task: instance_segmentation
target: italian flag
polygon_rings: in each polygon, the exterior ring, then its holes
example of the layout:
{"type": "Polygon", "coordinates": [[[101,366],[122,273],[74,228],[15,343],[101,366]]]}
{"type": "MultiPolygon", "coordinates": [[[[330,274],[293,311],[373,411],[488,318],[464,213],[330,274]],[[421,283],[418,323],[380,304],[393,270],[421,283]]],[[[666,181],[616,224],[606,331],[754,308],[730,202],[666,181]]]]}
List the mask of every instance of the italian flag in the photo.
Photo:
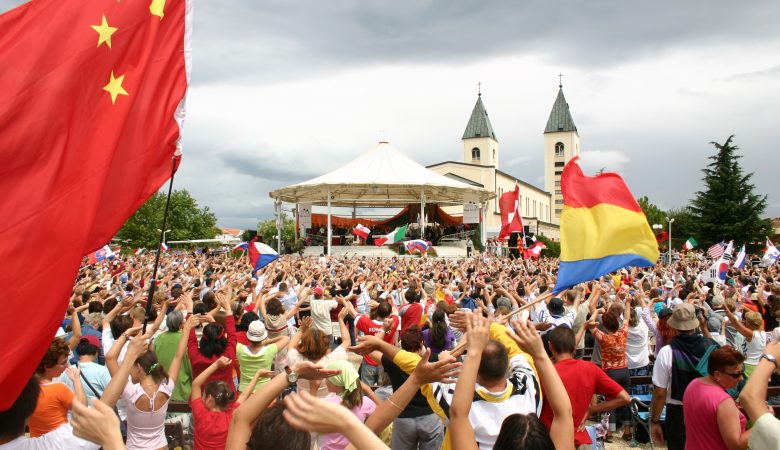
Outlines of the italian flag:
{"type": "Polygon", "coordinates": [[[134,251],[134,255],[139,255],[143,254],[146,250],[145,248],[138,248],[134,251]]]}
{"type": "Polygon", "coordinates": [[[396,228],[393,232],[383,236],[375,237],[374,240],[375,245],[382,246],[386,244],[390,244],[399,242],[403,240],[407,230],[408,225],[404,225],[404,226],[396,228]]]}
{"type": "Polygon", "coordinates": [[[357,225],[353,230],[353,234],[360,237],[361,238],[366,239],[370,233],[371,232],[369,228],[361,224],[357,224],[357,225]]]}
{"type": "Polygon", "coordinates": [[[683,245],[683,250],[688,251],[689,251],[698,246],[697,242],[694,238],[690,237],[683,245]]]}

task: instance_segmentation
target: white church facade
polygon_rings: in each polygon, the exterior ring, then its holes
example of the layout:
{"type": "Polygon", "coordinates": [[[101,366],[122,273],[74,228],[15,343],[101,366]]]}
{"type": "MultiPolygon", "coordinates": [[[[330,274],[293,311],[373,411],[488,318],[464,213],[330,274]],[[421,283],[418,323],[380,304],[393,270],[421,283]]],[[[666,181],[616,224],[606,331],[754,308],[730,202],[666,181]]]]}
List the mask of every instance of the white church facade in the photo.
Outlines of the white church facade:
{"type": "Polygon", "coordinates": [[[519,187],[521,214],[529,232],[543,235],[557,240],[559,236],[559,218],[564,205],[560,189],[560,179],[563,168],[568,161],[580,154],[580,139],[560,84],[559,90],[544,131],[544,190],[502,171],[499,164],[501,157],[498,138],[491,124],[480,93],[462,138],[462,161],[448,161],[428,166],[431,170],[459,181],[488,189],[496,194],[496,198],[488,201],[485,217],[486,236],[491,238],[499,233],[501,225],[499,198],[503,193],[514,190],[516,183],[519,187]]]}

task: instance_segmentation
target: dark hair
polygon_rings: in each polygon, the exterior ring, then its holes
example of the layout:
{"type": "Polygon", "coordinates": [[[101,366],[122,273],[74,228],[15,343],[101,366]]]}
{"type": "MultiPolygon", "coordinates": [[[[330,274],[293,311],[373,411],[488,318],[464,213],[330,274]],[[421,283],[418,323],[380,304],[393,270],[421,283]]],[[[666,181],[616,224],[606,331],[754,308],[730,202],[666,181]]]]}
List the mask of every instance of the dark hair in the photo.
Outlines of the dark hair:
{"type": "Polygon", "coordinates": [[[429,333],[430,339],[433,346],[439,349],[445,349],[446,343],[446,339],[448,328],[445,320],[446,314],[441,310],[437,310],[432,314],[431,321],[431,325],[429,333]]]}
{"type": "Polygon", "coordinates": [[[317,361],[326,355],[330,349],[330,336],[318,329],[314,328],[308,328],[301,336],[299,347],[299,353],[310,361],[315,362],[317,361]]]}
{"type": "Polygon", "coordinates": [[[281,449],[290,450],[309,450],[311,447],[311,434],[306,431],[299,430],[291,426],[284,418],[282,413],[285,409],[283,402],[278,402],[263,411],[256,422],[249,440],[246,445],[248,450],[277,450],[281,449]]]}
{"type": "Polygon", "coordinates": [[[135,360],[135,364],[138,364],[141,368],[144,374],[151,375],[156,383],[162,383],[168,379],[167,373],[163,365],[158,360],[156,354],[152,351],[148,351],[135,360]]]}
{"type": "Polygon", "coordinates": [[[422,332],[420,329],[419,325],[415,324],[410,327],[404,331],[400,334],[400,338],[401,348],[406,351],[413,352],[417,352],[422,348],[423,336],[422,332]]]}
{"type": "Polygon", "coordinates": [[[709,357],[707,370],[709,375],[713,375],[715,371],[723,371],[726,367],[735,365],[745,362],[745,357],[731,346],[725,346],[716,349],[711,352],[709,357]]]}
{"type": "Polygon", "coordinates": [[[205,314],[209,312],[209,310],[205,304],[201,302],[199,302],[194,304],[193,309],[193,314],[197,315],[200,314],[205,314]]]}
{"type": "Polygon", "coordinates": [[[478,375],[489,381],[496,381],[505,378],[509,363],[508,351],[504,345],[499,342],[494,340],[489,340],[483,352],[478,371],[478,375]]]}
{"type": "Polygon", "coordinates": [[[268,315],[272,315],[276,316],[284,314],[284,308],[280,300],[274,297],[270,299],[266,305],[266,311],[268,315]]]}
{"type": "Polygon", "coordinates": [[[180,285],[174,285],[171,290],[171,297],[175,299],[182,295],[183,293],[183,287],[180,285]]]}
{"type": "Polygon", "coordinates": [[[608,310],[602,317],[602,323],[605,329],[610,332],[614,333],[619,329],[619,325],[618,316],[612,312],[608,310]]]}
{"type": "Polygon", "coordinates": [[[131,317],[127,315],[119,315],[113,319],[110,323],[110,327],[112,335],[114,339],[118,339],[127,329],[131,328],[133,322],[131,317]]]}
{"type": "Polygon", "coordinates": [[[420,294],[410,287],[405,293],[405,299],[410,303],[419,303],[421,298],[420,294]]]}
{"type": "Polygon", "coordinates": [[[75,349],[75,351],[78,356],[93,355],[98,355],[99,351],[98,347],[95,346],[89,342],[86,338],[82,338],[79,342],[75,349]]]}
{"type": "Polygon", "coordinates": [[[116,307],[117,304],[119,303],[117,299],[113,297],[111,297],[104,302],[102,306],[102,313],[107,314],[116,307]]]}
{"type": "Polygon", "coordinates": [[[202,335],[199,344],[199,349],[202,354],[208,358],[222,355],[226,350],[228,343],[227,337],[223,335],[224,328],[220,325],[216,323],[210,323],[204,326],[202,335]]]}
{"type": "Polygon", "coordinates": [[[574,332],[569,327],[559,326],[547,333],[549,343],[555,353],[559,354],[574,353],[576,345],[574,332]]]}
{"type": "Polygon", "coordinates": [[[70,354],[70,349],[63,338],[54,338],[40,362],[36,370],[37,375],[41,375],[48,369],[57,365],[60,358],[64,356],[67,358],[70,354]]]}
{"type": "Polygon", "coordinates": [[[236,327],[237,331],[247,331],[250,324],[254,321],[259,320],[259,316],[253,312],[246,312],[242,317],[239,323],[236,327]]]}
{"type": "Polygon", "coordinates": [[[287,291],[288,287],[287,283],[285,282],[280,282],[278,286],[278,290],[279,292],[283,292],[287,291]]]}
{"type": "Polygon", "coordinates": [[[9,409],[0,412],[0,438],[6,439],[11,438],[15,438],[24,434],[26,421],[35,411],[41,390],[38,376],[33,375],[23,388],[9,409]]]}
{"type": "Polygon", "coordinates": [[[387,302],[381,302],[378,306],[376,310],[377,317],[381,319],[384,319],[390,316],[392,312],[392,306],[387,302]]]}
{"type": "Polygon", "coordinates": [[[103,305],[98,301],[91,301],[90,303],[89,301],[88,313],[96,313],[94,312],[101,313],[103,310],[103,305]]]}
{"type": "Polygon", "coordinates": [[[223,381],[213,381],[205,384],[203,391],[203,396],[209,396],[213,398],[216,406],[220,409],[224,409],[235,400],[235,392],[223,381]]]}
{"type": "Polygon", "coordinates": [[[504,419],[498,436],[493,447],[494,450],[514,450],[520,448],[529,448],[537,450],[555,450],[555,447],[547,429],[538,418],[535,414],[512,414],[504,419]]]}
{"type": "Polygon", "coordinates": [[[206,307],[209,311],[215,308],[217,305],[213,291],[207,291],[203,296],[201,300],[206,307]]]}

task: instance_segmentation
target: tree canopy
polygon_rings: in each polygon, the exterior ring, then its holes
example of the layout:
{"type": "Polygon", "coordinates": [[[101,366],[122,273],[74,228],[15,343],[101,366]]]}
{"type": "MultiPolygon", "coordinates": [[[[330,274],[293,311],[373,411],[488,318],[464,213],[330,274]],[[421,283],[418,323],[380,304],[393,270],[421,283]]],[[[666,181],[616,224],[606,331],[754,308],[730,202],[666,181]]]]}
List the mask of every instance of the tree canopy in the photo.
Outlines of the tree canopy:
{"type": "MultiPolygon", "coordinates": [[[[166,229],[172,230],[166,234],[166,241],[214,238],[220,232],[216,226],[216,217],[207,207],[199,208],[196,201],[191,197],[187,190],[173,190],[170,202],[168,218],[166,229]]],[[[159,230],[162,226],[166,197],[164,193],[156,192],[139,208],[123,226],[117,235],[118,239],[129,240],[130,246],[137,247],[157,248],[160,234],[159,230]]]]}
{"type": "Polygon", "coordinates": [[[666,221],[667,214],[656,205],[650,202],[649,198],[646,196],[637,199],[637,201],[645,215],[648,222],[651,228],[653,224],[661,224],[663,225],[666,221]]]}
{"type": "MultiPolygon", "coordinates": [[[[259,221],[257,229],[257,235],[261,237],[264,242],[276,249],[276,240],[277,230],[276,219],[267,219],[269,220],[259,221]]],[[[282,233],[282,242],[292,242],[295,238],[295,221],[287,216],[286,214],[282,213],[283,226],[282,233]]]]}
{"type": "Polygon", "coordinates": [[[761,217],[767,206],[767,198],[754,193],[755,187],[750,181],[753,173],[744,174],[739,162],[738,146],[733,144],[733,134],[722,144],[711,142],[718,152],[708,158],[712,161],[703,169],[704,189],[697,192],[690,206],[697,238],[703,247],[719,241],[733,239],[738,242],[748,243],[761,240],[771,233],[771,222],[761,217]]]}

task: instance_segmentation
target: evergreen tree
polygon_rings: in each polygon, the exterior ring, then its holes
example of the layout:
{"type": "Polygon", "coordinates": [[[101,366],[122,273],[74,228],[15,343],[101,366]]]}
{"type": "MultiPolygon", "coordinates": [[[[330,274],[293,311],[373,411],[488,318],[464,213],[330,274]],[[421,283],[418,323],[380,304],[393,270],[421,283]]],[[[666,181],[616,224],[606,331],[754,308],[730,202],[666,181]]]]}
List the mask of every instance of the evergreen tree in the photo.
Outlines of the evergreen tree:
{"type": "Polygon", "coordinates": [[[713,161],[703,170],[705,189],[697,192],[690,209],[695,219],[696,236],[703,248],[719,241],[733,239],[737,242],[752,242],[761,240],[771,233],[771,221],[761,218],[767,204],[767,197],[754,194],[755,186],[750,183],[753,173],[744,174],[738,160],[742,157],[736,154],[739,147],[732,143],[733,135],[722,144],[711,142],[719,152],[715,155],[708,158],[713,161]]]}

